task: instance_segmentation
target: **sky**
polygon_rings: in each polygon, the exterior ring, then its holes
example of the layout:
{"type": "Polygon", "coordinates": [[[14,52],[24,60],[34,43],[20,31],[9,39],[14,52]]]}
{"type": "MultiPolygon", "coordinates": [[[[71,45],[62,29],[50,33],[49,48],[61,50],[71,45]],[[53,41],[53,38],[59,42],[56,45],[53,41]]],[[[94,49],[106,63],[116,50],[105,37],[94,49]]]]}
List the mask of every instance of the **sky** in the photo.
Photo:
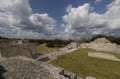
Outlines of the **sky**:
{"type": "Polygon", "coordinates": [[[120,0],[0,0],[0,36],[8,37],[13,38],[22,38],[41,39],[58,39],[56,38],[63,39],[78,39],[87,37],[91,37],[92,35],[99,34],[116,36],[120,37],[120,0]]]}

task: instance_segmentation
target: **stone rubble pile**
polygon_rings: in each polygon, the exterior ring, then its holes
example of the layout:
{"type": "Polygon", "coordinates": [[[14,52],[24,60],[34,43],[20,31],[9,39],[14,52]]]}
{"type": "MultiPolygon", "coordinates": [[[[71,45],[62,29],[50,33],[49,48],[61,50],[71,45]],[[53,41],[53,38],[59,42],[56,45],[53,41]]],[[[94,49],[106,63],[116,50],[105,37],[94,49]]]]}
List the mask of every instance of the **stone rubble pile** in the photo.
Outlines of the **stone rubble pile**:
{"type": "Polygon", "coordinates": [[[29,58],[23,57],[13,57],[11,58],[1,58],[0,61],[0,67],[6,71],[4,72],[0,72],[1,77],[0,78],[0,79],[4,78],[2,79],[55,79],[51,77],[51,73],[46,69],[42,66],[42,62],[39,61],[39,62],[35,60],[29,58]]]}
{"type": "Polygon", "coordinates": [[[68,50],[75,49],[80,47],[80,44],[76,42],[71,42],[71,43],[64,47],[65,48],[68,50]]]}
{"type": "Polygon", "coordinates": [[[22,44],[18,45],[20,44],[6,43],[0,43],[0,52],[2,57],[8,57],[6,58],[10,57],[19,56],[23,56],[27,57],[32,58],[32,55],[35,54],[34,50],[34,46],[31,44],[22,44]]]}
{"type": "Polygon", "coordinates": [[[120,52],[120,45],[114,44],[116,43],[111,43],[110,41],[105,38],[98,38],[100,39],[96,39],[95,41],[88,43],[83,43],[79,46],[82,48],[90,48],[98,50],[107,51],[111,51],[120,52]]]}

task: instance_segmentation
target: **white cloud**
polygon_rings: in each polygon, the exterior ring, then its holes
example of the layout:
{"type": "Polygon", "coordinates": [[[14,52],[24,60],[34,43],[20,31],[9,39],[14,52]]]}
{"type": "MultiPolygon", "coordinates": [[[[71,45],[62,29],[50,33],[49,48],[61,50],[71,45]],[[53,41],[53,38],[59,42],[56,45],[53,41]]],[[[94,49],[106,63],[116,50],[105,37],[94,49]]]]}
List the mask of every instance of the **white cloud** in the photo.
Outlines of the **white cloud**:
{"type": "Polygon", "coordinates": [[[102,0],[95,0],[95,4],[96,3],[102,2],[102,0]]]}
{"type": "Polygon", "coordinates": [[[66,12],[70,12],[72,7],[72,6],[73,5],[69,4],[66,9],[66,12]]]}
{"type": "MultiPolygon", "coordinates": [[[[92,13],[91,14],[91,9],[94,7],[91,7],[89,3],[85,3],[85,4],[76,8],[71,5],[69,5],[66,9],[66,14],[62,17],[64,22],[65,23],[61,24],[64,29],[65,30],[60,32],[55,29],[56,25],[56,20],[51,17],[46,13],[42,14],[37,13],[33,14],[32,12],[32,8],[30,7],[29,0],[0,0],[0,35],[3,36],[11,37],[32,38],[48,38],[46,39],[59,38],[67,39],[71,38],[76,39],[82,37],[88,37],[94,34],[104,34],[109,35],[120,36],[120,0],[115,0],[108,5],[107,6],[107,10],[104,14],[100,14],[92,11],[92,13]]],[[[98,2],[100,2],[99,0],[98,2]]]]}
{"type": "Polygon", "coordinates": [[[71,10],[68,10],[70,11],[66,13],[63,17],[64,24],[61,25],[64,25],[65,29],[65,35],[69,38],[76,38],[76,39],[81,37],[85,37],[86,35],[86,37],[90,36],[94,34],[104,34],[109,35],[120,36],[120,9],[120,0],[116,0],[114,1],[106,7],[109,9],[103,14],[96,13],[94,12],[90,13],[90,11],[91,7],[89,3],[85,3],[85,4],[76,8],[72,7],[71,6],[71,10]]]}
{"type": "Polygon", "coordinates": [[[88,23],[90,15],[89,14],[90,5],[87,3],[82,6],[77,7],[79,8],[74,8],[72,7],[70,11],[65,15],[63,16],[63,20],[65,23],[64,24],[65,30],[65,34],[67,38],[77,38],[75,39],[82,37],[80,36],[86,35],[86,37],[88,33],[89,34],[88,26],[89,24],[88,23]]]}
{"type": "Polygon", "coordinates": [[[34,14],[31,16],[30,17],[31,22],[35,25],[37,26],[41,26],[44,27],[49,30],[53,30],[56,25],[56,22],[53,18],[49,17],[47,13],[43,14],[34,14]]]}
{"type": "Polygon", "coordinates": [[[52,34],[56,33],[55,32],[56,21],[46,13],[42,14],[37,14],[39,13],[33,14],[32,12],[32,8],[30,7],[29,0],[0,0],[0,27],[1,35],[5,34],[4,35],[6,36],[13,37],[32,38],[30,37],[37,38],[47,38],[49,39],[51,35],[52,38],[52,34]]]}

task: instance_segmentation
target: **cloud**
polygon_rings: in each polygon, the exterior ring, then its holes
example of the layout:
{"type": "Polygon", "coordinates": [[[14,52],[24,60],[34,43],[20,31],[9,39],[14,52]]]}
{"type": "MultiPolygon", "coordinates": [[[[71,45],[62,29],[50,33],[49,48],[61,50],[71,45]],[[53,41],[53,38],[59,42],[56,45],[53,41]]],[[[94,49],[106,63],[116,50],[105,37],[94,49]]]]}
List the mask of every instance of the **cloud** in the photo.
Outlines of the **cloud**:
{"type": "Polygon", "coordinates": [[[51,17],[46,13],[42,14],[37,14],[39,13],[33,14],[32,12],[32,8],[30,7],[29,0],[0,0],[0,29],[2,37],[4,34],[4,36],[13,37],[30,38],[47,38],[49,39],[51,35],[52,38],[52,36],[55,32],[56,20],[51,17]]]}
{"type": "Polygon", "coordinates": [[[65,34],[67,38],[77,38],[75,39],[82,37],[83,35],[87,36],[88,35],[89,37],[89,29],[88,31],[89,24],[88,23],[90,15],[89,14],[90,4],[87,3],[82,6],[80,6],[77,8],[72,7],[70,11],[66,14],[63,16],[64,25],[65,29],[65,34]]]}
{"type": "Polygon", "coordinates": [[[99,3],[103,1],[101,0],[95,0],[95,3],[99,3]]]}
{"type": "Polygon", "coordinates": [[[55,32],[53,31],[55,29],[55,26],[56,26],[56,21],[54,19],[48,16],[48,14],[46,13],[45,14],[39,14],[37,13],[37,14],[33,14],[32,16],[30,16],[30,19],[33,25],[34,25],[34,27],[32,27],[32,30],[34,30],[35,29],[37,32],[41,32],[41,33],[45,31],[46,34],[50,34],[51,35],[51,33],[54,34],[52,32],[55,32]],[[36,26],[36,27],[35,27],[36,26]],[[37,28],[37,29],[36,28],[37,28]],[[38,28],[39,28],[39,29],[38,28]],[[37,30],[38,30],[38,31],[37,30]]]}
{"type": "MultiPolygon", "coordinates": [[[[56,28],[57,23],[55,19],[49,16],[50,15],[46,13],[42,14],[36,13],[32,13],[32,9],[29,3],[29,0],[0,0],[0,35],[3,36],[18,38],[41,38],[52,39],[56,38],[67,39],[78,39],[82,37],[89,37],[93,35],[94,34],[103,34],[107,35],[120,36],[120,5],[120,0],[115,0],[106,6],[107,10],[105,13],[101,14],[91,11],[92,7],[93,8],[89,3],[85,3],[84,5],[79,6],[76,8],[74,7],[70,4],[66,9],[66,13],[62,18],[64,23],[61,24],[64,29],[63,31],[57,31],[56,28]]],[[[102,0],[95,0],[99,2],[102,0]]]]}
{"type": "Polygon", "coordinates": [[[73,5],[69,4],[66,9],[66,12],[70,12],[72,8],[72,6],[73,5]]]}
{"type": "Polygon", "coordinates": [[[66,37],[75,39],[76,37],[76,39],[82,37],[89,37],[95,34],[102,34],[109,35],[120,36],[120,9],[120,1],[118,0],[116,0],[114,1],[108,5],[107,6],[107,11],[103,14],[101,14],[94,12],[91,13],[90,11],[91,7],[89,3],[85,3],[85,4],[76,8],[72,7],[70,8],[69,12],[67,11],[65,15],[62,17],[64,22],[62,25],[63,27],[64,25],[65,31],[64,29],[65,34],[64,34],[66,37]]]}

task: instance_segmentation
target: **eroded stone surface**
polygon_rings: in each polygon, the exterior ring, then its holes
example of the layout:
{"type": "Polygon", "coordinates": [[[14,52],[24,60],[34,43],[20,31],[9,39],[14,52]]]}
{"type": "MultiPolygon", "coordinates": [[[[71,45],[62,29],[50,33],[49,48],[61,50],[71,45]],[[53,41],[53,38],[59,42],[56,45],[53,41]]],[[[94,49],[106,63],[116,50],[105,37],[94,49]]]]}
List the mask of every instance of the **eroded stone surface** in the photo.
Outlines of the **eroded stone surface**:
{"type": "Polygon", "coordinates": [[[32,58],[35,53],[34,50],[35,52],[34,45],[35,44],[26,43],[28,44],[14,44],[10,42],[11,43],[0,43],[0,52],[2,57],[6,57],[7,58],[17,56],[23,56],[27,57],[32,58]]]}
{"type": "Polygon", "coordinates": [[[3,75],[4,79],[54,79],[50,76],[52,75],[46,70],[48,69],[45,69],[42,65],[41,66],[42,62],[38,62],[32,59],[27,58],[23,57],[14,57],[6,59],[2,59],[0,60],[0,64],[6,71],[7,72],[3,73],[2,77],[3,75]]]}
{"type": "Polygon", "coordinates": [[[116,61],[120,61],[120,59],[116,57],[113,55],[104,53],[94,52],[89,52],[88,55],[90,57],[100,58],[110,60],[116,61]]]}
{"type": "Polygon", "coordinates": [[[120,52],[120,46],[114,43],[112,43],[108,40],[105,38],[98,38],[100,39],[96,39],[95,41],[88,43],[84,43],[79,46],[82,48],[90,48],[98,50],[109,51],[111,51],[120,52]]]}
{"type": "Polygon", "coordinates": [[[95,79],[97,78],[90,76],[88,76],[84,79],[95,79]]]}

